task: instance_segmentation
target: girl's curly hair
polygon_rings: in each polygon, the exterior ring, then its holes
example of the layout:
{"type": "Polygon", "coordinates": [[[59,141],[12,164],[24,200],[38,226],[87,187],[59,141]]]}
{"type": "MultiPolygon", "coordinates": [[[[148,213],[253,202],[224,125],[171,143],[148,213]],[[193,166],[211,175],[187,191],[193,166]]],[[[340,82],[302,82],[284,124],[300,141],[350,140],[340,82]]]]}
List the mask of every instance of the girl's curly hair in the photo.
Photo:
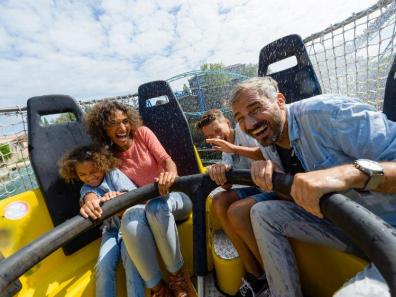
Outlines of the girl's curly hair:
{"type": "Polygon", "coordinates": [[[60,176],[68,183],[71,183],[79,180],[76,170],[76,165],[83,162],[87,161],[91,161],[97,169],[102,171],[106,173],[118,166],[119,160],[113,156],[111,152],[103,147],[96,144],[88,145],[80,146],[67,153],[60,159],[58,163],[60,176]]]}
{"type": "Polygon", "coordinates": [[[118,110],[122,111],[127,117],[131,126],[131,133],[130,137],[132,138],[135,132],[142,124],[138,111],[129,106],[122,103],[115,101],[105,100],[95,104],[91,109],[87,111],[84,118],[85,126],[88,133],[94,141],[99,143],[103,145],[111,145],[112,143],[110,139],[106,133],[106,126],[111,119],[112,114],[118,110]]]}

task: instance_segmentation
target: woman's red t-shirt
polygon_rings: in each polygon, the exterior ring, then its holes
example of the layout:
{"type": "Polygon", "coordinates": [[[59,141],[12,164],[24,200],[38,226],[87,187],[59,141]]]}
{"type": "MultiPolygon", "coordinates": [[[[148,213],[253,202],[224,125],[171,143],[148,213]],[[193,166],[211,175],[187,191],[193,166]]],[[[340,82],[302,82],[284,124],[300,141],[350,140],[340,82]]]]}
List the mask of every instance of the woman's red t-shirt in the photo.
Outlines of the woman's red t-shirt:
{"type": "Polygon", "coordinates": [[[117,156],[121,161],[119,169],[126,175],[139,187],[154,182],[154,178],[159,176],[162,168],[163,161],[170,157],[152,131],[148,127],[142,126],[135,131],[131,147],[126,151],[117,154],[117,156]]]}

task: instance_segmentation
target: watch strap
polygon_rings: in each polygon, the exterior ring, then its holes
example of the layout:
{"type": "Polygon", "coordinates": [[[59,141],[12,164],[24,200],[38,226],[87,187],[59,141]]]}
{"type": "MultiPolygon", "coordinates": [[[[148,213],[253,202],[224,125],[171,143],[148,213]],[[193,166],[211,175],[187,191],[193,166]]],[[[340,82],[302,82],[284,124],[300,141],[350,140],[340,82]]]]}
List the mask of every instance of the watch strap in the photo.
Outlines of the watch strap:
{"type": "MultiPolygon", "coordinates": [[[[357,169],[364,173],[369,177],[365,185],[362,189],[358,190],[365,191],[370,191],[375,190],[378,186],[379,183],[383,180],[384,174],[383,170],[381,171],[375,171],[368,169],[363,166],[359,165],[359,160],[356,160],[353,164],[357,169]]],[[[372,162],[374,161],[369,160],[372,162]]]]}
{"type": "Polygon", "coordinates": [[[370,191],[375,190],[378,186],[378,184],[382,181],[383,177],[383,173],[376,173],[372,175],[371,175],[366,183],[366,184],[362,190],[363,191],[370,191]]]}

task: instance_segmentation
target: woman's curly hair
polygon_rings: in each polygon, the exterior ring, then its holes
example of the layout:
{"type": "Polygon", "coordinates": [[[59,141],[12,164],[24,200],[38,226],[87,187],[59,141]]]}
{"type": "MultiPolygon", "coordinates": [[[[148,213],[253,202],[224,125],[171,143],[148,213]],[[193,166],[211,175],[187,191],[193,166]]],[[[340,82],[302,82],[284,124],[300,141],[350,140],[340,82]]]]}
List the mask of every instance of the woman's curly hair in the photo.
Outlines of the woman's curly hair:
{"type": "Polygon", "coordinates": [[[119,163],[119,160],[113,156],[111,152],[103,147],[96,144],[88,145],[80,146],[67,153],[60,159],[58,163],[60,176],[68,183],[71,183],[79,180],[76,170],[76,165],[84,162],[89,161],[93,162],[95,167],[100,170],[106,173],[117,167],[119,163]]]}
{"type": "Polygon", "coordinates": [[[132,138],[135,132],[142,124],[138,111],[129,106],[122,103],[115,101],[105,100],[95,104],[86,114],[84,118],[85,126],[88,133],[94,141],[99,143],[103,145],[111,145],[112,143],[110,139],[106,133],[106,126],[111,118],[112,114],[118,110],[122,111],[127,117],[131,126],[131,133],[130,137],[132,138]]]}

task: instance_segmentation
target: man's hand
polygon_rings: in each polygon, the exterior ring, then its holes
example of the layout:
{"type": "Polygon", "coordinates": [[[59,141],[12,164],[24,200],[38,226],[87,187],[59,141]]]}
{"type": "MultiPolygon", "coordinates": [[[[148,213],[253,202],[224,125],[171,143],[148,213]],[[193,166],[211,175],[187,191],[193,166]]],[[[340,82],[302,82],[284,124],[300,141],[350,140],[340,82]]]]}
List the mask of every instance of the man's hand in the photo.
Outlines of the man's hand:
{"type": "Polygon", "coordinates": [[[344,165],[327,169],[295,174],[291,191],[291,195],[296,203],[308,212],[318,217],[323,218],[323,215],[320,210],[319,203],[321,197],[325,194],[333,192],[339,192],[344,191],[350,188],[350,182],[359,172],[351,165],[344,165]]]}
{"type": "Polygon", "coordinates": [[[177,175],[175,172],[169,171],[164,171],[160,173],[159,177],[155,178],[155,181],[158,182],[158,186],[159,192],[161,195],[165,195],[169,194],[170,190],[170,188],[173,184],[177,175]]]}
{"type": "Polygon", "coordinates": [[[273,186],[272,183],[272,176],[274,168],[273,163],[269,160],[259,160],[261,161],[256,161],[252,162],[251,169],[251,176],[254,183],[263,190],[266,191],[272,191],[273,186]]]}
{"type": "Polygon", "coordinates": [[[88,218],[89,217],[94,220],[100,218],[102,213],[102,210],[100,206],[100,200],[96,194],[92,193],[89,193],[85,195],[84,199],[84,203],[81,207],[80,209],[80,213],[84,218],[88,218]]]}
{"type": "Polygon", "coordinates": [[[234,149],[235,145],[227,141],[217,138],[209,138],[211,139],[206,139],[206,142],[212,145],[213,149],[215,149],[215,150],[227,153],[234,153],[234,149]]]}
{"type": "Polygon", "coordinates": [[[222,186],[228,189],[227,184],[226,172],[229,171],[231,168],[231,166],[226,164],[218,163],[219,164],[214,164],[207,167],[208,169],[208,173],[210,177],[218,186],[222,186]]]}

